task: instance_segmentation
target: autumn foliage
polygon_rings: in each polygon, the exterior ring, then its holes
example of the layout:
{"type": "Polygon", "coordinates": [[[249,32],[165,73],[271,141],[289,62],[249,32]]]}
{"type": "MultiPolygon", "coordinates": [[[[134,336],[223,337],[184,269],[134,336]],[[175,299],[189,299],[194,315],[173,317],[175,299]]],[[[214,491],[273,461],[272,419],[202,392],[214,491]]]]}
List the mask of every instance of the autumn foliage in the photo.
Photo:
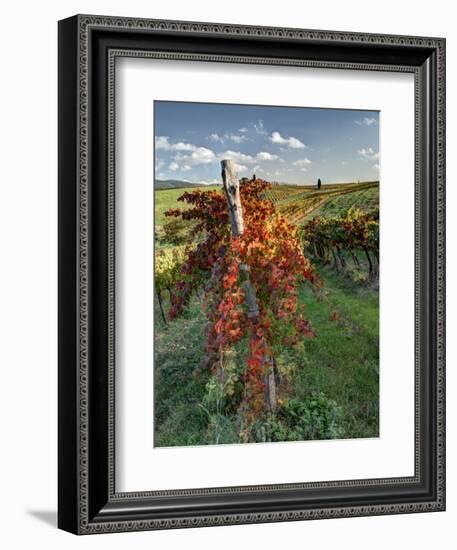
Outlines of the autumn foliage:
{"type": "Polygon", "coordinates": [[[295,344],[305,337],[314,337],[314,332],[297,300],[299,285],[305,281],[316,283],[316,278],[311,263],[303,254],[295,226],[279,215],[271,201],[265,198],[265,191],[271,186],[262,179],[241,182],[240,189],[245,229],[241,236],[233,239],[225,195],[216,191],[199,191],[185,192],[178,200],[187,204],[191,208],[169,210],[166,215],[184,220],[192,220],[195,224],[193,231],[197,244],[189,248],[177,282],[172,292],[169,316],[171,320],[182,313],[194,292],[204,290],[203,307],[207,318],[206,337],[206,359],[204,368],[214,369],[221,364],[221,355],[243,339],[248,341],[248,353],[242,377],[243,386],[242,411],[251,419],[264,410],[265,373],[265,357],[274,358],[276,347],[295,344]],[[248,276],[255,293],[259,312],[255,317],[249,317],[246,305],[246,280],[248,276]]]}

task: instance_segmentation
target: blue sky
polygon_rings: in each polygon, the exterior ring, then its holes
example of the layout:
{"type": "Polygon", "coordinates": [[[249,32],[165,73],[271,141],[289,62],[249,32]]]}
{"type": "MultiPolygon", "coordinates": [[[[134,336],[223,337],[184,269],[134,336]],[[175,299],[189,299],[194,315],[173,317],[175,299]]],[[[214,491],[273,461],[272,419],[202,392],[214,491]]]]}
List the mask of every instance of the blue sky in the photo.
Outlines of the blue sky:
{"type": "Polygon", "coordinates": [[[319,177],[325,183],[373,180],[379,180],[379,111],[372,111],[283,107],[155,101],[155,178],[160,179],[181,179],[199,183],[221,183],[220,160],[228,158],[235,160],[240,177],[254,174],[266,180],[297,184],[315,183],[319,177]]]}

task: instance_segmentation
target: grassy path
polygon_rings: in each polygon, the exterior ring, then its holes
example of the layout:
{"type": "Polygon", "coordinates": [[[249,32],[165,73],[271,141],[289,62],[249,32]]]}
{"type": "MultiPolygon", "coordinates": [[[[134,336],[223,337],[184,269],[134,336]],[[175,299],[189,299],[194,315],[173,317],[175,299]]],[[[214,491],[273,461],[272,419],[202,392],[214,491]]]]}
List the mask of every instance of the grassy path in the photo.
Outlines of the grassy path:
{"type": "Polygon", "coordinates": [[[318,302],[308,288],[302,288],[301,298],[307,307],[307,313],[318,335],[315,339],[305,341],[303,349],[290,350],[291,360],[299,364],[294,386],[297,397],[303,397],[314,387],[319,387],[329,399],[334,399],[343,410],[344,431],[354,437],[378,436],[378,376],[379,362],[378,349],[379,327],[378,292],[357,285],[329,270],[321,271],[325,283],[323,299],[318,302]]]}

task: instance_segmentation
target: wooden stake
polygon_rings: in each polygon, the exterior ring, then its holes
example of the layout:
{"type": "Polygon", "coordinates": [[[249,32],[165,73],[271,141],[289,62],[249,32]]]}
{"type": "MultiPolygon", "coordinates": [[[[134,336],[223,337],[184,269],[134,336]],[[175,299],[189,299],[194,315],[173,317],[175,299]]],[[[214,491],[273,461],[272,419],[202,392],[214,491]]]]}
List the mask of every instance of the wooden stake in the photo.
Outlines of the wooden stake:
{"type": "Polygon", "coordinates": [[[243,233],[244,229],[244,224],[242,207],[239,186],[239,181],[237,176],[235,163],[231,160],[221,160],[222,172],[222,176],[224,188],[228,205],[229,212],[232,231],[232,236],[237,237],[243,233]]]}
{"type": "Polygon", "coordinates": [[[167,324],[167,322],[163,307],[161,293],[157,290],[156,289],[156,293],[160,309],[163,321],[166,326],[167,324]]]}

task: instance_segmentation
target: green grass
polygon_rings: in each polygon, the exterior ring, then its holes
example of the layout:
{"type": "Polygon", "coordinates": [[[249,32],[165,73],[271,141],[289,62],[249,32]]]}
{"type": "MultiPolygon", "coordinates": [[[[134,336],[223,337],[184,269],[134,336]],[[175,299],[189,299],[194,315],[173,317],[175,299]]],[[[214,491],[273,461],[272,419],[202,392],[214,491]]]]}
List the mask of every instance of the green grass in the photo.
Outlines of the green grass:
{"type": "Polygon", "coordinates": [[[298,398],[305,398],[313,388],[319,388],[328,398],[336,401],[343,411],[342,426],[347,437],[372,437],[378,435],[378,376],[379,362],[378,351],[379,329],[379,303],[377,291],[354,284],[347,279],[328,269],[320,269],[325,284],[322,299],[318,301],[310,289],[304,286],[301,292],[301,301],[306,304],[307,314],[317,333],[317,338],[304,341],[303,347],[298,347],[287,352],[291,362],[297,365],[294,393],[298,398]]]}
{"type": "MultiPolygon", "coordinates": [[[[377,291],[356,285],[347,278],[321,267],[320,272],[325,284],[318,300],[308,285],[301,286],[300,301],[307,307],[307,315],[316,330],[317,338],[304,339],[298,346],[280,349],[277,359],[282,371],[288,371],[287,380],[289,409],[292,404],[316,404],[316,399],[324,400],[324,406],[339,412],[331,430],[305,438],[347,437],[378,437],[378,320],[379,316],[377,291]]],[[[155,343],[155,386],[156,420],[155,445],[160,446],[189,445],[239,442],[237,431],[237,415],[211,385],[211,379],[206,372],[195,378],[194,373],[201,366],[204,355],[204,335],[205,321],[199,301],[195,298],[184,316],[164,326],[157,320],[155,343]]],[[[259,430],[268,430],[281,440],[304,438],[290,423],[290,419],[283,423],[284,410],[276,418],[266,418],[259,430]]],[[[259,434],[256,440],[263,440],[259,434]]]]}
{"type": "Polygon", "coordinates": [[[201,367],[204,355],[204,333],[205,321],[199,305],[195,300],[183,316],[165,326],[160,319],[160,313],[156,303],[155,312],[156,325],[155,336],[155,361],[154,372],[155,402],[155,446],[205,444],[206,418],[199,404],[203,402],[205,394],[205,382],[204,378],[197,379],[194,375],[195,371],[201,367]]]}
{"type": "Polygon", "coordinates": [[[217,185],[207,185],[207,186],[172,189],[161,189],[155,190],[155,204],[154,208],[155,216],[155,223],[156,229],[160,228],[166,219],[165,212],[171,208],[175,208],[185,209],[190,207],[184,203],[177,200],[184,192],[191,192],[197,190],[222,190],[222,187],[217,185]]]}
{"type": "Polygon", "coordinates": [[[352,207],[365,211],[373,210],[379,207],[379,186],[371,187],[371,188],[337,196],[333,198],[314,211],[309,216],[309,218],[318,217],[323,217],[344,216],[348,211],[352,207]]]}

